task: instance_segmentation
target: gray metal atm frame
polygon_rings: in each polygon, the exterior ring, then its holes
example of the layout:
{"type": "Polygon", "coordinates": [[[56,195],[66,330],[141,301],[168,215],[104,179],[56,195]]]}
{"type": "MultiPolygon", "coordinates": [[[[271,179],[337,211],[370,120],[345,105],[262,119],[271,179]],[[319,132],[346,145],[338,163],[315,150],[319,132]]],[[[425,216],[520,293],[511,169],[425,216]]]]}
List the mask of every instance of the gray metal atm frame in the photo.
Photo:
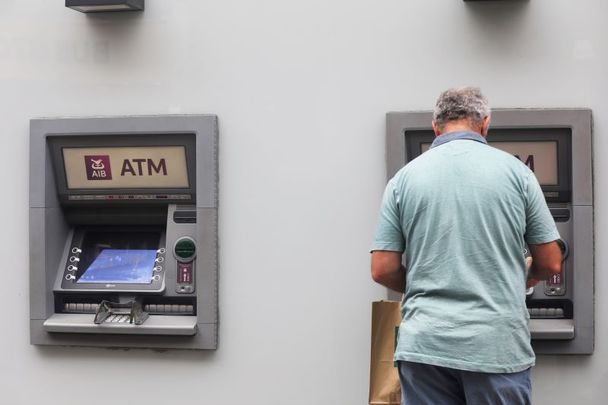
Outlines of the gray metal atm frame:
{"type": "MultiPolygon", "coordinates": [[[[197,349],[216,349],[218,341],[218,252],[217,230],[218,212],[218,132],[217,117],[210,115],[156,116],[56,119],[33,119],[30,123],[30,339],[32,344],[41,345],[197,349]],[[196,258],[193,263],[194,291],[190,295],[193,305],[155,305],[146,307],[151,311],[150,317],[141,325],[128,324],[98,325],[93,324],[92,304],[73,304],[76,311],[63,314],[55,301],[57,293],[61,293],[62,266],[68,256],[74,227],[67,219],[67,208],[60,202],[49,139],[56,138],[102,139],[107,136],[144,138],[151,139],[159,135],[168,139],[172,136],[194,138],[195,153],[186,151],[188,156],[195,155],[195,162],[187,162],[196,172],[188,175],[194,180],[195,201],[168,203],[160,206],[166,210],[166,230],[167,240],[178,235],[196,240],[196,258]],[[186,220],[175,220],[181,209],[190,217],[186,220]]],[[[170,264],[172,247],[167,244],[165,270],[162,289],[156,292],[157,299],[179,300],[176,264],[170,264]]]]}
{"type": "MultiPolygon", "coordinates": [[[[593,215],[592,152],[592,118],[591,111],[587,109],[498,109],[492,111],[492,121],[488,140],[492,142],[492,131],[502,130],[567,128],[571,133],[571,197],[567,203],[549,203],[550,208],[566,208],[571,212],[568,221],[556,222],[560,234],[569,246],[569,254],[564,264],[567,274],[566,281],[567,291],[565,296],[556,298],[572,301],[571,318],[559,319],[552,317],[530,319],[530,327],[533,347],[537,354],[592,354],[594,349],[594,248],[593,215]]],[[[392,112],[387,114],[387,135],[386,142],[387,164],[387,175],[389,179],[407,163],[408,149],[406,138],[411,131],[428,131],[432,134],[431,122],[432,112],[392,112]]],[[[531,299],[549,302],[557,297],[544,297],[538,287],[531,299]]]]}

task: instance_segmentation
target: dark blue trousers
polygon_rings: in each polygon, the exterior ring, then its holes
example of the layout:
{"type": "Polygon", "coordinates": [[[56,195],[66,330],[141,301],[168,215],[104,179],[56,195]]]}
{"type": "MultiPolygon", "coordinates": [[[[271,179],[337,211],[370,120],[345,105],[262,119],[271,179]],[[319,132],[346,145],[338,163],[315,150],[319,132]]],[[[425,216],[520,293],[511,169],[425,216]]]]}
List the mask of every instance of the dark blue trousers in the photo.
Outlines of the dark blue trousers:
{"type": "Polygon", "coordinates": [[[411,362],[399,361],[399,371],[402,393],[401,405],[531,405],[531,391],[530,370],[514,373],[488,373],[472,372],[411,362]]]}

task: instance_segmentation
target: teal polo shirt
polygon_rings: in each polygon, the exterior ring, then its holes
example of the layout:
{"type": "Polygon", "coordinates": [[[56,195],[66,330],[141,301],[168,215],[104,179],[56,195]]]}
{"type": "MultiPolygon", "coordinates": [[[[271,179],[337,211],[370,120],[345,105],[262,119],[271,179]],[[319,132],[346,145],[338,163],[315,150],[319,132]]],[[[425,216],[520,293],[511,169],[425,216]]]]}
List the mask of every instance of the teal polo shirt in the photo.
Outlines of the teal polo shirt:
{"type": "Polygon", "coordinates": [[[523,251],[526,244],[543,244],[558,239],[559,235],[537,179],[527,166],[511,155],[488,145],[484,137],[472,132],[454,132],[437,137],[429,150],[410,162],[389,181],[384,194],[372,249],[404,252],[406,267],[406,289],[402,303],[403,320],[399,329],[395,359],[477,372],[500,373],[520,372],[534,365],[535,356],[531,346],[528,325],[529,316],[525,303],[526,270],[523,251]]]}

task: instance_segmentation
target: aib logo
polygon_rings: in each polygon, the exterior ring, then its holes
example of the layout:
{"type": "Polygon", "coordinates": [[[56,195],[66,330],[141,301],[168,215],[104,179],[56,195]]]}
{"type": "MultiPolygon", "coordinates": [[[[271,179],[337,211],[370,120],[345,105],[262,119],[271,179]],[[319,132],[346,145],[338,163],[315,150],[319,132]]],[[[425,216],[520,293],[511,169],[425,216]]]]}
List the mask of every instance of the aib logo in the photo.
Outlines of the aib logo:
{"type": "Polygon", "coordinates": [[[87,175],[87,180],[111,180],[112,176],[110,164],[110,157],[107,155],[86,155],[84,156],[87,175]]]}

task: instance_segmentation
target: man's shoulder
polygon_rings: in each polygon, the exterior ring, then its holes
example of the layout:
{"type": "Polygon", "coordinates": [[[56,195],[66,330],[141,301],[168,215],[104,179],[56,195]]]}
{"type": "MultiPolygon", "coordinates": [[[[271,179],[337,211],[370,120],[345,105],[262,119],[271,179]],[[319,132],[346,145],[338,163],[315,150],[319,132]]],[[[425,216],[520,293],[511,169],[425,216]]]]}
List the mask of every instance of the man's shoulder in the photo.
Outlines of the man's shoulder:
{"type": "Polygon", "coordinates": [[[411,160],[396,173],[395,177],[399,176],[403,176],[409,173],[418,169],[422,166],[425,166],[429,164],[434,164],[437,153],[437,148],[432,148],[411,160]]]}
{"type": "Polygon", "coordinates": [[[523,176],[527,177],[534,172],[523,162],[516,156],[512,154],[499,149],[495,147],[491,147],[492,153],[492,158],[500,159],[506,165],[523,176]]]}

